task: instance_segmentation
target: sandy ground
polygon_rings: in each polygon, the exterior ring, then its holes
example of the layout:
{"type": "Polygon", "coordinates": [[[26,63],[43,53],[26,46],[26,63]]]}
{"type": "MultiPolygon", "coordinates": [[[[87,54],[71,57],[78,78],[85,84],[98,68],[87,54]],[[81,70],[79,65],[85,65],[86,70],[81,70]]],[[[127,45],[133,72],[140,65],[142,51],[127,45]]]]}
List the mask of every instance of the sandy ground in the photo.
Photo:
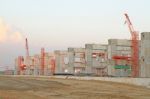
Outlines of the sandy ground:
{"type": "Polygon", "coordinates": [[[66,79],[46,78],[37,78],[29,77],[6,77],[0,76],[0,99],[150,99],[150,89],[143,87],[118,83],[109,82],[97,81],[82,81],[70,79],[66,79]]]}

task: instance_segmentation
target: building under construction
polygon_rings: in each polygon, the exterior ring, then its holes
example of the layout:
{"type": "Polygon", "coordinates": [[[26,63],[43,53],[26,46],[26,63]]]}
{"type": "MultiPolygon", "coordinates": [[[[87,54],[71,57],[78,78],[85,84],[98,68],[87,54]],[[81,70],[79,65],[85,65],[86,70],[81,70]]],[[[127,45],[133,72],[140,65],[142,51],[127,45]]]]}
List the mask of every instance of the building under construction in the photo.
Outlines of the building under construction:
{"type": "Polygon", "coordinates": [[[102,76],[107,76],[108,74],[108,66],[107,64],[108,60],[107,55],[108,57],[108,45],[98,44],[87,44],[85,45],[86,53],[85,52],[86,60],[86,72],[88,73],[92,73],[93,75],[102,76]]]}
{"type": "MultiPolygon", "coordinates": [[[[44,49],[41,49],[41,52],[42,53],[27,57],[19,56],[15,60],[15,74],[22,75],[51,75],[59,73],[64,74],[62,73],[78,74],[82,73],[83,74],[89,74],[97,76],[103,76],[124,77],[132,77],[132,61],[131,57],[132,55],[132,51],[131,40],[119,39],[109,39],[107,45],[101,44],[85,44],[85,48],[67,48],[69,49],[64,51],[58,50],[57,50],[53,52],[45,52],[44,49]]],[[[150,77],[150,72],[149,74],[150,66],[150,37],[150,32],[144,32],[142,33],[141,34],[141,38],[139,46],[139,67],[139,76],[137,77],[150,77]]]]}
{"type": "Polygon", "coordinates": [[[131,54],[131,41],[129,40],[113,39],[109,39],[108,42],[108,65],[109,69],[108,71],[108,75],[115,76],[131,76],[131,58],[130,60],[131,54]]]}
{"type": "Polygon", "coordinates": [[[150,77],[150,32],[144,32],[142,33],[141,34],[141,43],[140,58],[140,71],[139,69],[141,77],[150,77]]]}
{"type": "Polygon", "coordinates": [[[64,74],[75,74],[73,75],[81,74],[85,74],[97,76],[101,76],[122,77],[150,77],[150,32],[145,32],[141,33],[141,41],[139,38],[139,34],[138,32],[134,30],[133,26],[127,14],[125,14],[126,22],[128,26],[130,34],[131,34],[131,38],[130,40],[122,39],[110,39],[108,40],[108,44],[85,44],[85,47],[81,48],[67,48],[69,49],[64,51],[58,50],[57,50],[53,52],[45,52],[44,48],[41,48],[41,52],[42,53],[31,56],[29,54],[28,42],[26,38],[26,56],[18,56],[15,60],[15,74],[22,75],[43,75],[64,74]]]}

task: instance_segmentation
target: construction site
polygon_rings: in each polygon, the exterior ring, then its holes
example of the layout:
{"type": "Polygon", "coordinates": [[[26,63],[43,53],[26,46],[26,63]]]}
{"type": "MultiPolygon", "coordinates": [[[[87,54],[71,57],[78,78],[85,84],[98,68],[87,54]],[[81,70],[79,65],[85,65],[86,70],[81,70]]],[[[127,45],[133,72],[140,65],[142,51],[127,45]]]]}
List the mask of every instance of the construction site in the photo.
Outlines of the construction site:
{"type": "Polygon", "coordinates": [[[131,35],[131,39],[130,40],[124,39],[110,39],[108,40],[108,44],[85,44],[85,48],[69,48],[66,50],[56,50],[52,52],[45,51],[45,48],[41,48],[41,52],[36,54],[30,57],[29,50],[28,42],[27,37],[25,40],[26,56],[18,56],[15,60],[15,75],[36,75],[34,76],[41,75],[45,76],[58,75],[82,75],[106,77],[132,77],[136,78],[141,77],[150,77],[149,69],[150,63],[149,64],[150,54],[150,32],[145,32],[139,33],[135,30],[134,29],[132,24],[127,14],[124,14],[126,19],[125,20],[128,27],[131,35]],[[139,35],[141,35],[141,39],[140,40],[139,35]]]}
{"type": "Polygon", "coordinates": [[[107,44],[86,43],[83,48],[79,47],[70,47],[65,50],[55,50],[50,52],[45,50],[45,47],[41,48],[41,52],[30,55],[30,49],[29,42],[27,38],[24,40],[25,56],[20,55],[14,59],[15,69],[13,73],[9,70],[6,69],[4,75],[0,75],[0,99],[62,99],[149,99],[150,97],[150,50],[150,32],[144,32],[140,33],[135,30],[128,15],[124,14],[125,18],[125,22],[131,36],[130,39],[108,39],[107,44]]]}
{"type": "MultiPolygon", "coordinates": [[[[133,4],[129,5],[129,1],[120,1],[120,3],[115,4],[116,1],[99,1],[81,0],[77,1],[65,0],[58,0],[54,1],[50,0],[37,0],[36,2],[31,0],[26,2],[26,0],[20,2],[17,0],[19,2],[12,2],[6,0],[6,2],[0,3],[0,6],[5,9],[2,14],[7,18],[8,24],[3,23],[3,20],[0,19],[0,41],[1,45],[0,68],[0,99],[150,99],[150,31],[146,27],[146,21],[148,21],[146,17],[147,13],[138,12],[141,16],[138,16],[136,12],[131,14],[132,18],[126,13],[122,14],[124,10],[128,10],[124,3],[133,7],[133,4]],[[125,32],[126,36],[119,33],[121,32],[125,32]],[[106,43],[99,42],[104,40],[106,38],[106,43]],[[125,23],[123,27],[117,25],[125,23]],[[121,12],[123,18],[118,16],[121,12]],[[140,25],[134,27],[138,22],[140,25]],[[142,28],[142,21],[145,22],[142,28]],[[145,18],[140,18],[143,14],[145,18]],[[112,34],[107,34],[107,32],[111,32],[112,34]],[[10,62],[13,57],[13,63],[10,62]],[[122,8],[122,11],[117,9],[122,8]],[[4,3],[9,3],[10,5],[6,4],[4,3]],[[5,10],[9,8],[9,11],[5,10]],[[114,5],[112,6],[110,2],[114,5]],[[103,2],[105,6],[103,7],[103,2]],[[140,31],[143,27],[144,29],[140,31]],[[119,21],[123,20],[123,22],[119,21]],[[90,43],[95,42],[97,43],[90,43]]],[[[142,6],[146,11],[145,4],[144,7],[139,3],[141,12],[142,6]]]]}

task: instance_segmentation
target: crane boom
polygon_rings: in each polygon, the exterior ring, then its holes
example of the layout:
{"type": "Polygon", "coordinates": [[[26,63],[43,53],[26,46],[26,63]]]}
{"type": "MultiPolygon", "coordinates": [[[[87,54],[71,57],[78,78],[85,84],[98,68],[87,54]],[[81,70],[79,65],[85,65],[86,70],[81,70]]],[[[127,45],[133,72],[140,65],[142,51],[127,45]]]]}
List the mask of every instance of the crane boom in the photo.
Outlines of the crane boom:
{"type": "Polygon", "coordinates": [[[139,75],[139,39],[138,32],[134,30],[133,26],[129,18],[128,14],[124,13],[126,14],[124,14],[126,18],[126,22],[128,25],[129,30],[131,34],[131,40],[132,54],[131,59],[132,57],[131,61],[132,59],[132,67],[131,65],[132,73],[132,77],[138,77],[139,75]]]}
{"type": "Polygon", "coordinates": [[[126,14],[124,14],[126,18],[126,22],[128,25],[129,30],[132,35],[134,31],[134,30],[133,26],[129,18],[128,14],[124,13],[126,14]]]}

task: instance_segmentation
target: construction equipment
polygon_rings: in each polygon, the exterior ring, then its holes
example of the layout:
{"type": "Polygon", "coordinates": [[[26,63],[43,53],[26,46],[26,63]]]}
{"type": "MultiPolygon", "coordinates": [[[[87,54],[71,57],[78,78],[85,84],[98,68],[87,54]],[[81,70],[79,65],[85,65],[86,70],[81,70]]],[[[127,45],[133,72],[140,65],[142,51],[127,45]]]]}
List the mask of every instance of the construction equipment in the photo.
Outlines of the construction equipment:
{"type": "Polygon", "coordinates": [[[28,72],[27,72],[29,75],[30,71],[30,67],[29,56],[29,52],[28,39],[26,37],[25,41],[25,45],[26,53],[26,60],[25,65],[28,72]]]}
{"type": "Polygon", "coordinates": [[[132,54],[131,58],[132,64],[131,68],[132,70],[132,77],[138,77],[139,75],[139,36],[138,32],[134,30],[133,26],[129,18],[128,14],[125,13],[124,16],[125,14],[126,19],[125,23],[129,24],[128,25],[129,30],[131,34],[131,40],[132,54]]]}
{"type": "Polygon", "coordinates": [[[25,42],[26,40],[26,46],[25,44],[26,48],[26,57],[29,57],[29,52],[28,41],[26,37],[25,42]]]}

